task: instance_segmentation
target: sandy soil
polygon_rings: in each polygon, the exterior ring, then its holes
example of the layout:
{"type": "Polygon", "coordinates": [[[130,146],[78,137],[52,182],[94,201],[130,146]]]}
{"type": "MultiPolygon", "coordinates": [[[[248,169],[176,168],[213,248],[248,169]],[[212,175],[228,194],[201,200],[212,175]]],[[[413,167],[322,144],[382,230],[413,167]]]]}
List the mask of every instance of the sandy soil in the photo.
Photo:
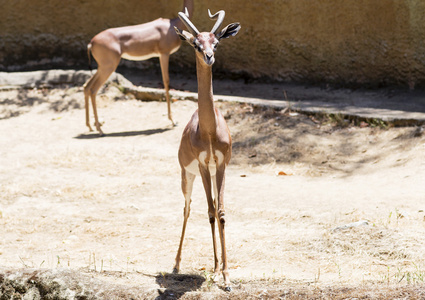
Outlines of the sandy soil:
{"type": "MultiPolygon", "coordinates": [[[[393,297],[404,290],[410,296],[418,296],[418,287],[423,286],[425,273],[425,184],[425,138],[421,128],[379,128],[363,123],[358,126],[341,121],[230,103],[217,103],[227,120],[233,137],[233,158],[227,171],[225,197],[227,224],[228,256],[234,297],[252,295],[259,298],[297,296],[297,291],[306,289],[314,295],[317,290],[327,295],[362,295],[384,289],[393,297]]],[[[150,297],[166,292],[173,297],[166,285],[173,267],[181,230],[184,201],[180,189],[180,172],[177,160],[177,149],[183,128],[196,108],[196,102],[176,101],[171,108],[178,126],[172,129],[167,119],[165,102],[140,102],[120,93],[116,87],[108,86],[98,98],[99,113],[104,122],[105,137],[100,138],[85,128],[82,87],[4,91],[0,93],[0,198],[0,265],[3,270],[27,269],[72,270],[112,284],[121,284],[150,297]]],[[[201,181],[196,179],[181,266],[187,280],[178,297],[228,297],[212,279],[212,243],[206,203],[201,181]]]]}

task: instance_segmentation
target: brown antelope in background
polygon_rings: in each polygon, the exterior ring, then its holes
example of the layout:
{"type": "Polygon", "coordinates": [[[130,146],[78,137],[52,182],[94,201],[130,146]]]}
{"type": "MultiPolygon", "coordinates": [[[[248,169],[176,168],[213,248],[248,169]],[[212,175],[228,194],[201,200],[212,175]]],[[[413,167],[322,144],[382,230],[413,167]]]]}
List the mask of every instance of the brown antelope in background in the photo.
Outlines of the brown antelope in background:
{"type": "MultiPolygon", "coordinates": [[[[93,110],[95,121],[95,126],[100,135],[103,135],[98,118],[96,103],[96,95],[99,89],[116,69],[121,59],[122,58],[137,61],[144,60],[154,57],[159,57],[168,110],[168,117],[174,126],[171,112],[169,90],[169,72],[168,68],[170,55],[178,50],[181,44],[181,41],[173,29],[175,27],[181,28],[183,24],[179,18],[171,19],[166,19],[160,18],[150,22],[138,25],[115,28],[108,29],[97,34],[88,45],[88,55],[92,54],[98,65],[97,72],[84,84],[86,124],[91,132],[92,130],[89,119],[89,97],[92,101],[93,110]]],[[[193,0],[184,0],[184,8],[188,10],[189,19],[192,15],[193,9],[193,0]]]]}
{"type": "Polygon", "coordinates": [[[240,29],[239,23],[233,23],[225,27],[222,31],[218,32],[225,15],[223,10],[213,15],[208,11],[210,18],[217,20],[211,32],[199,32],[189,19],[190,14],[179,13],[180,18],[187,28],[189,32],[174,27],[181,39],[186,41],[195,48],[198,89],[198,108],[185,128],[182,137],[178,155],[179,162],[181,167],[182,189],[185,198],[184,219],[181,237],[175,263],[174,272],[179,272],[182,248],[187,221],[190,213],[190,206],[193,183],[196,176],[201,176],[207,199],[209,220],[211,225],[215,265],[214,272],[217,276],[220,272],[215,233],[215,220],[217,219],[219,234],[221,242],[222,260],[222,270],[226,290],[231,291],[229,276],[225,240],[225,226],[224,193],[225,169],[231,159],[231,137],[225,119],[218,109],[214,107],[212,77],[212,66],[215,60],[214,54],[221,39],[236,35],[240,29]],[[214,193],[214,200],[212,196],[212,189],[214,193]]]}

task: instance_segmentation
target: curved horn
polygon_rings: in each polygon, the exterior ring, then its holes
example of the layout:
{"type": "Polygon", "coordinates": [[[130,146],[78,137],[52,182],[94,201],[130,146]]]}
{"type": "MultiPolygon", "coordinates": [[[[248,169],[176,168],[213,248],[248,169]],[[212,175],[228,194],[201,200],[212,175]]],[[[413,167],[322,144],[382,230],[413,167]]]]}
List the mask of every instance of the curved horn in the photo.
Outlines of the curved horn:
{"type": "Polygon", "coordinates": [[[212,30],[211,29],[211,33],[216,34],[216,33],[222,24],[225,16],[225,11],[223,10],[218,11],[218,12],[213,15],[211,13],[209,9],[208,8],[208,13],[210,18],[214,20],[214,19],[218,19],[217,20],[212,30]]]}
{"type": "Polygon", "coordinates": [[[196,36],[199,35],[199,31],[198,30],[189,19],[189,16],[187,8],[185,8],[185,13],[181,12],[178,13],[178,15],[180,19],[192,35],[196,36]]]}

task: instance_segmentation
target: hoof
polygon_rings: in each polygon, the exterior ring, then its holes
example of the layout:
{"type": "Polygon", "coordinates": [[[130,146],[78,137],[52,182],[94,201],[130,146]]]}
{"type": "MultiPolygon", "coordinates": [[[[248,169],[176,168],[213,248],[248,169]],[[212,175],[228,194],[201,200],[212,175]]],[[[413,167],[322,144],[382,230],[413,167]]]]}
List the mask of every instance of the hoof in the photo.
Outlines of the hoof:
{"type": "Polygon", "coordinates": [[[224,289],[225,292],[231,292],[232,290],[233,289],[229,286],[226,286],[224,289]]]}
{"type": "Polygon", "coordinates": [[[179,272],[180,271],[176,268],[174,268],[172,272],[174,274],[178,274],[179,272]]]}

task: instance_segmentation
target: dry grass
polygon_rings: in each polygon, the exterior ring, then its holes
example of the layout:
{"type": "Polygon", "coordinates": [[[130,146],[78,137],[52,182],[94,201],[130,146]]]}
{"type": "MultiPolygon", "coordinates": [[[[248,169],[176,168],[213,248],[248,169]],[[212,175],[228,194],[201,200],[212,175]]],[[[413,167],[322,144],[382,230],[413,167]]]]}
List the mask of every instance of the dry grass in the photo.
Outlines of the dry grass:
{"type": "MultiPolygon", "coordinates": [[[[181,228],[183,205],[176,152],[183,125],[170,130],[165,115],[164,103],[143,103],[132,100],[111,87],[106,89],[99,106],[109,135],[101,139],[84,132],[81,88],[8,92],[0,98],[4,104],[0,121],[0,131],[14,133],[1,139],[0,169],[0,225],[3,229],[0,244],[0,265],[10,268],[64,268],[72,272],[80,269],[84,276],[97,278],[105,287],[112,283],[123,284],[122,295],[130,295],[135,290],[148,297],[192,299],[204,298],[231,299],[303,298],[320,299],[358,299],[419,298],[424,297],[425,258],[423,254],[425,229],[423,205],[424,137],[417,128],[398,128],[348,122],[335,117],[309,116],[231,103],[218,103],[226,117],[234,140],[233,156],[226,180],[227,226],[229,263],[234,292],[226,295],[212,279],[211,238],[202,186],[196,181],[180,277],[168,274],[172,266],[181,228]],[[368,220],[368,225],[344,229],[334,229],[361,220],[368,220]],[[140,283],[143,293],[134,286],[134,282],[140,283]]],[[[173,104],[173,111],[180,124],[185,124],[195,108],[196,103],[181,101],[173,104]]]]}

